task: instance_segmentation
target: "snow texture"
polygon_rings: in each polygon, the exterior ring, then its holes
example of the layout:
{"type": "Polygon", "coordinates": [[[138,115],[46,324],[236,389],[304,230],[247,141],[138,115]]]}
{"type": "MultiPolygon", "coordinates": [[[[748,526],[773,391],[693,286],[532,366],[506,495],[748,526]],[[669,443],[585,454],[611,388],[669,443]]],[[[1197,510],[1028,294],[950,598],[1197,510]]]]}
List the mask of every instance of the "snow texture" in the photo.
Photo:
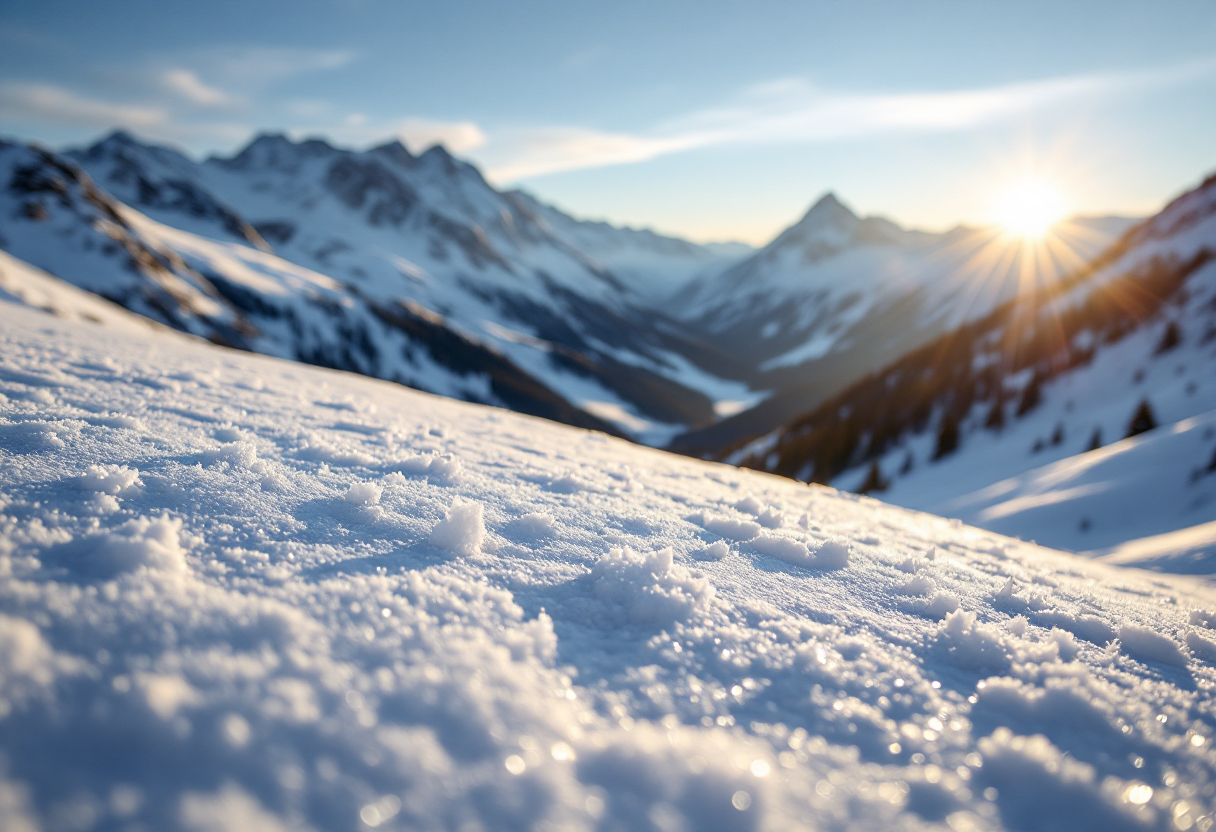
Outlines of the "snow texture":
{"type": "Polygon", "coordinates": [[[120,332],[0,304],[0,824],[4,829],[311,830],[347,829],[630,830],[1208,829],[1216,796],[1216,592],[1198,580],[1123,569],[841,492],[647,449],[605,436],[361,378],[147,332],[120,332]],[[765,528],[753,519],[769,508],[802,521],[765,528]]]}

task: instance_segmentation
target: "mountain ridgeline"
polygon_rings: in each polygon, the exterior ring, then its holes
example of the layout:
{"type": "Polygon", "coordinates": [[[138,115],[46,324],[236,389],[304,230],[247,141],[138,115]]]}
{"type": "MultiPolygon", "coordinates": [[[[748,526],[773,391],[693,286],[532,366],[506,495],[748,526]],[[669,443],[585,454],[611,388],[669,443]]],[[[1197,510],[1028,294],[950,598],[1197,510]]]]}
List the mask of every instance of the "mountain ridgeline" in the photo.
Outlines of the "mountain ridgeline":
{"type": "MultiPolygon", "coordinates": [[[[818,200],[803,218],[758,251],[739,245],[701,245],[649,232],[576,219],[524,192],[495,190],[474,167],[436,147],[416,156],[397,141],[357,153],[322,142],[262,134],[234,155],[198,161],[117,131],[87,148],[57,153],[17,143],[0,143],[0,245],[15,257],[154,320],[222,344],[388,379],[425,390],[594,428],[694,455],[718,458],[778,429],[937,338],[1007,315],[1020,286],[1021,252],[1007,256],[996,231],[961,227],[941,234],[904,229],[884,218],[858,216],[831,193],[818,200]]],[[[1129,221],[1103,217],[1072,222],[1071,255],[1037,265],[1043,283],[1073,272],[1119,237],[1129,221]]],[[[816,450],[816,471],[829,471],[846,462],[827,463],[816,450]]]]}

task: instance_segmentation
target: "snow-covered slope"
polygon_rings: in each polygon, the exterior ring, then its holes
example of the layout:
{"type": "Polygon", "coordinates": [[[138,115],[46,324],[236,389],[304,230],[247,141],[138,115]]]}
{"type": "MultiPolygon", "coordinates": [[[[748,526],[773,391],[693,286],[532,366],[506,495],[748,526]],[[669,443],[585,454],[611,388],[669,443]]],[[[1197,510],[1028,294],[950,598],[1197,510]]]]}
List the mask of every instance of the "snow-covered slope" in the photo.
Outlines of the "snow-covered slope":
{"type": "Polygon", "coordinates": [[[753,251],[749,246],[737,243],[704,246],[660,235],[645,229],[618,228],[607,223],[578,220],[522,191],[511,191],[506,196],[536,217],[558,237],[605,267],[648,305],[660,308],[678,290],[702,276],[719,272],[736,260],[741,260],[753,251]]]}
{"type": "Polygon", "coordinates": [[[739,451],[751,464],[807,478],[814,476],[848,489],[882,489],[883,500],[960,518],[992,529],[1073,550],[1104,550],[1134,538],[1164,533],[1216,519],[1216,503],[1207,467],[1216,448],[1210,413],[1216,406],[1216,178],[1180,198],[1130,234],[1056,294],[1001,308],[987,319],[960,329],[896,363],[780,432],[739,451]],[[1143,402],[1160,428],[1123,443],[1143,402]]]}
{"type": "Polygon", "coordinates": [[[1120,570],[846,493],[676,456],[511,413],[429,396],[384,382],[196,343],[65,321],[0,300],[0,818],[4,829],[551,829],[578,830],[1207,829],[1216,798],[1216,595],[1208,585],[1120,570]]]}
{"type": "Polygon", "coordinates": [[[120,329],[141,331],[152,330],[171,331],[150,319],[133,313],[96,295],[66,283],[13,257],[4,251],[0,251],[0,300],[43,311],[67,320],[88,321],[120,329]]]}
{"type": "Polygon", "coordinates": [[[830,192],[815,203],[803,218],[754,255],[719,273],[688,284],[674,303],[689,325],[711,337],[735,344],[756,370],[747,378],[754,388],[773,391],[762,403],[738,416],[679,437],[673,446],[697,455],[713,454],[740,441],[767,433],[911,350],[968,321],[979,320],[1019,293],[1024,295],[1081,266],[1120,237],[1134,221],[1121,218],[1075,218],[1056,225],[1049,246],[1027,247],[992,228],[957,228],[942,234],[906,230],[881,217],[859,217],[830,192]]]}
{"type": "MultiPolygon", "coordinates": [[[[1075,551],[1108,549],[1135,539],[1168,533],[1216,520],[1216,418],[1216,412],[1209,412],[1085,453],[1078,454],[994,484],[945,503],[941,512],[1004,534],[1035,539],[1044,545],[1075,551]]],[[[982,464],[990,477],[1000,466],[982,464]]],[[[901,491],[907,491],[907,483],[900,483],[901,491]]]]}

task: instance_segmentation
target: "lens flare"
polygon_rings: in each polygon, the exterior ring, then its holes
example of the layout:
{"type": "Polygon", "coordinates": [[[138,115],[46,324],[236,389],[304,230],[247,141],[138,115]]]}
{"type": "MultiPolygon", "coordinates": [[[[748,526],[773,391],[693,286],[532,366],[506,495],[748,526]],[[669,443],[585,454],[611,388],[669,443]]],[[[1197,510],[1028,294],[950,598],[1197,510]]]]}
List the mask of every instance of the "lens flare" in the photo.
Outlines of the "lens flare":
{"type": "Polygon", "coordinates": [[[1064,198],[1057,187],[1049,182],[1039,179],[1025,179],[1013,184],[998,196],[994,205],[994,216],[1001,227],[1010,235],[1026,239],[1038,239],[1043,237],[1053,225],[1063,218],[1067,210],[1064,198]]]}

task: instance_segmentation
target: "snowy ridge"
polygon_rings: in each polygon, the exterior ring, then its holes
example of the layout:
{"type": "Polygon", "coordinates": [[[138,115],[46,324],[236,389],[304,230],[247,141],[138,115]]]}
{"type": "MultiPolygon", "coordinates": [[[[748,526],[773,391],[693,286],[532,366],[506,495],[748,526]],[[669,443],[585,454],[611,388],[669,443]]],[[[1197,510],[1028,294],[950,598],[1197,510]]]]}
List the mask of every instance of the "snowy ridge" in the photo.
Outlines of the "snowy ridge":
{"type": "Polygon", "coordinates": [[[1120,237],[1133,221],[1120,218],[1073,218],[1055,227],[1056,242],[1034,254],[996,229],[960,227],[941,234],[907,230],[881,217],[860,217],[830,193],[815,203],[803,218],[754,255],[687,286],[677,298],[686,322],[709,337],[735,343],[756,369],[747,377],[753,388],[773,391],[766,401],[730,420],[680,436],[672,447],[688,453],[717,457],[739,444],[772,431],[905,354],[966,323],[981,319],[1019,294],[1036,291],[1026,283],[1027,269],[1036,286],[1078,270],[1120,237]]]}
{"type": "MultiPolygon", "coordinates": [[[[649,423],[660,432],[713,420],[712,402],[697,390],[685,389],[677,368],[690,357],[704,364],[716,353],[705,345],[690,345],[678,326],[650,307],[658,287],[677,284],[727,258],[709,249],[655,234],[578,221],[519,192],[499,193],[472,167],[437,146],[416,157],[397,141],[361,153],[340,149],[318,140],[294,142],[281,135],[261,135],[231,159],[213,158],[199,165],[166,148],[148,147],[123,134],[116,134],[72,156],[120,200],[169,225],[186,228],[200,219],[193,203],[163,198],[180,190],[211,195],[211,202],[236,208],[282,258],[334,278],[384,305],[404,298],[438,312],[469,336],[483,339],[578,406],[602,404],[627,414],[618,426],[647,437],[649,423]],[[500,339],[485,322],[524,334],[552,349],[516,339],[500,339]],[[602,342],[617,344],[625,359],[597,347],[602,342]]],[[[202,214],[214,230],[204,236],[232,235],[229,225],[202,214]]]]}
{"type": "Polygon", "coordinates": [[[68,320],[93,322],[120,329],[140,331],[153,330],[168,330],[150,319],[133,313],[90,292],[83,291],[21,261],[0,250],[0,300],[36,309],[68,320]]]}
{"type": "Polygon", "coordinates": [[[535,419],[422,394],[383,382],[194,343],[64,321],[0,301],[0,812],[6,828],[307,829],[569,829],[574,830],[1205,829],[1216,797],[1216,596],[1208,585],[1150,578],[853,495],[671,455],[535,419]]]}
{"type": "Polygon", "coordinates": [[[650,441],[714,418],[714,400],[683,385],[693,382],[730,401],[741,397],[740,385],[685,371],[690,361],[678,353],[693,346],[700,361],[714,350],[653,326],[653,315],[632,309],[627,290],[607,271],[533,221],[507,210],[514,203],[491,189],[476,170],[436,150],[415,158],[396,144],[357,154],[317,142],[292,143],[282,137],[261,137],[233,159],[197,164],[169,149],[145,146],[121,132],[69,157],[11,144],[0,145],[0,205],[9,217],[4,245],[14,255],[158,321],[220,342],[385,378],[451,396],[488,402],[585,426],[625,432],[650,441]],[[605,342],[628,345],[609,351],[596,346],[605,342]],[[114,189],[121,201],[94,183],[114,189]]]}

